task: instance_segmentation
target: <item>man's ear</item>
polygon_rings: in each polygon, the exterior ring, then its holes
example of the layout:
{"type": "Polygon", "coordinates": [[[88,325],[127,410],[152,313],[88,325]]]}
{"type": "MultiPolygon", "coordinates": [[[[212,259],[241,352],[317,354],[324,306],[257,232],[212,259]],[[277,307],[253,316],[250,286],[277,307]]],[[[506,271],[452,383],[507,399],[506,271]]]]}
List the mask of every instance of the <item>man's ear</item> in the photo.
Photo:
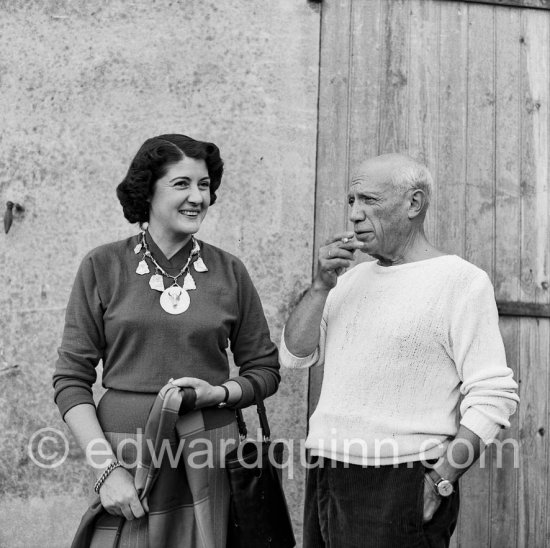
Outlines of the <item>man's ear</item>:
{"type": "Polygon", "coordinates": [[[427,200],[426,195],[424,191],[420,189],[415,189],[410,191],[410,196],[408,212],[408,218],[413,219],[424,213],[427,207],[427,200]]]}

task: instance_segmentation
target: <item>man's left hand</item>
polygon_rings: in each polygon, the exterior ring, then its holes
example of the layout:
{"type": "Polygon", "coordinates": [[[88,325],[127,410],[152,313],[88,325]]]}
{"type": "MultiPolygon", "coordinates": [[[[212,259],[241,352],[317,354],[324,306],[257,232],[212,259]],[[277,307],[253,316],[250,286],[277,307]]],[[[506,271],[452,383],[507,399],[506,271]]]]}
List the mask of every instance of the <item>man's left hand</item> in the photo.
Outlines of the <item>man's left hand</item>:
{"type": "Polygon", "coordinates": [[[441,503],[441,497],[437,494],[435,492],[428,478],[424,478],[424,493],[423,516],[423,522],[426,523],[432,519],[436,511],[441,503]]]}

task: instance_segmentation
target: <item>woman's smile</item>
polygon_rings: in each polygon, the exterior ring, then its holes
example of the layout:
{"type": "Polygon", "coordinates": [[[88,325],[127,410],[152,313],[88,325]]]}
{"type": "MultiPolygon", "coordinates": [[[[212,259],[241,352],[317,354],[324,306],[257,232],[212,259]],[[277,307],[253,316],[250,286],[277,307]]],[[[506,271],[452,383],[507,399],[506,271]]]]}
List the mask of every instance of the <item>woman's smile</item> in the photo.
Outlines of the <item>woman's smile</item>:
{"type": "Polygon", "coordinates": [[[199,215],[200,211],[199,209],[192,209],[194,210],[188,209],[181,209],[183,210],[179,210],[179,213],[183,215],[188,217],[195,218],[199,215]]]}

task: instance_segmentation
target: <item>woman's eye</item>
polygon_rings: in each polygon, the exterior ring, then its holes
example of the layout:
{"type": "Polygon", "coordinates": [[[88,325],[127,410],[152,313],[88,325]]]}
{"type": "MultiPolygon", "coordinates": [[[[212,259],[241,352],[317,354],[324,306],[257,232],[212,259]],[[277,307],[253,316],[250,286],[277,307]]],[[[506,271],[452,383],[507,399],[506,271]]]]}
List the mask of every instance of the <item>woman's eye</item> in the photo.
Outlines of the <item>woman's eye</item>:
{"type": "Polygon", "coordinates": [[[210,182],[208,181],[203,181],[205,182],[201,182],[199,185],[202,189],[206,189],[210,188],[210,182]]]}
{"type": "Polygon", "coordinates": [[[174,183],[174,186],[179,188],[188,186],[188,181],[184,180],[179,180],[174,183]]]}

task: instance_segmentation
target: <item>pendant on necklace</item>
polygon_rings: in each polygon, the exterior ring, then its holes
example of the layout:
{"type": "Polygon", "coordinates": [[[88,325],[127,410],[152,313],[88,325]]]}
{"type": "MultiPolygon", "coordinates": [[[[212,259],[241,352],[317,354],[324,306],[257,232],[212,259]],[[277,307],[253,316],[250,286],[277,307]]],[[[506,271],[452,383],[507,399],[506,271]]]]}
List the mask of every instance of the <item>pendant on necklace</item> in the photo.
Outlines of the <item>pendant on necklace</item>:
{"type": "Polygon", "coordinates": [[[145,260],[141,260],[139,263],[137,268],[136,271],[137,274],[142,275],[146,274],[150,272],[147,264],[145,260]]]}
{"type": "Polygon", "coordinates": [[[160,298],[161,307],[170,314],[180,314],[186,311],[189,307],[190,303],[188,292],[176,284],[174,284],[163,291],[160,298]]]}
{"type": "Polygon", "coordinates": [[[193,278],[190,273],[189,271],[185,276],[183,285],[183,289],[187,290],[187,291],[196,289],[196,285],[193,278]]]}
{"type": "Polygon", "coordinates": [[[155,274],[150,278],[149,283],[151,289],[163,292],[165,288],[164,287],[163,278],[160,274],[155,274]]]}
{"type": "Polygon", "coordinates": [[[209,270],[208,269],[205,264],[200,255],[194,263],[194,267],[197,272],[206,272],[209,270]]]}

